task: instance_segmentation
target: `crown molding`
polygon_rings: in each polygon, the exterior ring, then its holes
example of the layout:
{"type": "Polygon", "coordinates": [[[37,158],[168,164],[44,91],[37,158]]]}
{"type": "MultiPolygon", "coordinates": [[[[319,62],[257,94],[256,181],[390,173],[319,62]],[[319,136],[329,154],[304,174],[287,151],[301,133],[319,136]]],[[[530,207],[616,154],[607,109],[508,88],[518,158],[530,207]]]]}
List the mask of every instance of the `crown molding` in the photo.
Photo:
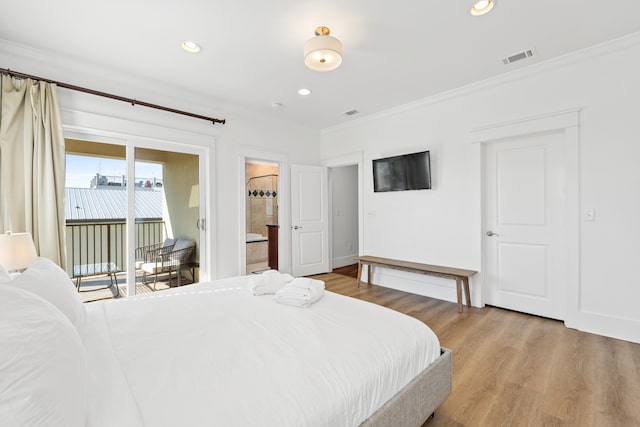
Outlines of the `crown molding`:
{"type": "Polygon", "coordinates": [[[636,32],[629,35],[566,54],[561,56],[508,72],[500,75],[476,82],[434,95],[384,110],[349,122],[326,128],[321,131],[321,136],[360,126],[370,122],[383,120],[395,115],[414,110],[455,98],[460,97],[542,73],[552,71],[602,56],[635,47],[640,44],[640,32],[636,32]]]}

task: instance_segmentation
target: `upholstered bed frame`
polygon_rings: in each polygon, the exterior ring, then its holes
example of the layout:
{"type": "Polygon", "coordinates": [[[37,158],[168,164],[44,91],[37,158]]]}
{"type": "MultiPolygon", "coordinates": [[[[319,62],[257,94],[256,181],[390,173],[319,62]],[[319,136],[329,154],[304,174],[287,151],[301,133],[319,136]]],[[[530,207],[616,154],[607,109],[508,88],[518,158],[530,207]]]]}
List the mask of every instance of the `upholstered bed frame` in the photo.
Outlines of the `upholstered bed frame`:
{"type": "Polygon", "coordinates": [[[440,357],[416,377],[362,424],[361,427],[419,427],[434,413],[437,407],[441,405],[452,390],[452,377],[453,373],[452,354],[450,350],[442,348],[440,357]]]}

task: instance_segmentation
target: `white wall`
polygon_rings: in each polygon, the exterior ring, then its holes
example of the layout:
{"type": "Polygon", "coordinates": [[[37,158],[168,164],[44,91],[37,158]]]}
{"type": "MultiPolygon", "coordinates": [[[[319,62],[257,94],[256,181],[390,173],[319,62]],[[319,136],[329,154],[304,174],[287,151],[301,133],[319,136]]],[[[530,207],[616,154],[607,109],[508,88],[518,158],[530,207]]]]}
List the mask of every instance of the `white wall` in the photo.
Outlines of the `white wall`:
{"type": "Polygon", "coordinates": [[[331,192],[332,255],[333,268],[354,264],[353,257],[358,256],[358,165],[330,168],[331,192]]]}
{"type": "MultiPolygon", "coordinates": [[[[148,142],[158,140],[208,147],[210,170],[206,171],[210,186],[207,199],[212,210],[208,218],[210,249],[208,253],[213,279],[237,275],[241,264],[238,231],[245,212],[238,212],[239,200],[245,194],[239,191],[238,153],[244,147],[254,147],[262,152],[273,152],[280,156],[284,155],[292,163],[319,164],[319,132],[287,123],[268,120],[258,114],[242,111],[196,94],[183,93],[179,86],[181,77],[177,76],[175,86],[163,87],[153,81],[153,76],[142,77],[123,74],[116,69],[108,70],[87,64],[76,58],[66,58],[0,40],[0,67],[55,80],[196,113],[226,119],[227,123],[222,125],[142,107],[64,89],[58,91],[65,128],[80,132],[112,133],[115,141],[125,135],[130,139],[148,142]]],[[[287,272],[290,268],[290,244],[285,242],[286,253],[280,255],[280,268],[287,272]]],[[[287,212],[291,211],[287,205],[280,208],[287,212]]]]}
{"type": "MultiPolygon", "coordinates": [[[[568,297],[577,307],[573,322],[568,326],[640,343],[640,311],[636,308],[640,295],[640,279],[631,269],[640,261],[640,169],[637,164],[640,153],[638,138],[640,134],[640,33],[547,63],[536,65],[484,82],[359,120],[350,125],[324,130],[322,137],[322,159],[330,158],[354,151],[364,151],[364,223],[365,245],[361,253],[421,262],[481,270],[481,145],[473,142],[473,130],[486,126],[580,107],[579,201],[581,213],[591,208],[596,210],[596,220],[590,223],[580,220],[579,245],[579,292],[568,297]],[[371,160],[381,156],[430,149],[433,174],[433,190],[373,194],[371,160]]],[[[454,283],[413,274],[380,269],[380,274],[374,273],[374,282],[455,301],[454,283]]],[[[472,280],[474,305],[482,305],[479,273],[472,280]]]]}

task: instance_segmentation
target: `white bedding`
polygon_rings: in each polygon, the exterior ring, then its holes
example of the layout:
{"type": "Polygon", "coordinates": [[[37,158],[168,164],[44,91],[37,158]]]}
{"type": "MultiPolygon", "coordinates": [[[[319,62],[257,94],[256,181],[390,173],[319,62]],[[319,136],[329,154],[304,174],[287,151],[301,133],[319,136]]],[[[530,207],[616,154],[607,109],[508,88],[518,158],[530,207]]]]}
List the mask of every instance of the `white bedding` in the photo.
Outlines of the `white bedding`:
{"type": "Polygon", "coordinates": [[[272,295],[254,296],[247,289],[247,277],[238,277],[109,302],[86,304],[87,322],[84,338],[90,376],[87,426],[149,426],[278,426],[358,426],[440,355],[440,346],[436,335],[418,320],[380,306],[328,292],[319,301],[305,309],[275,303],[272,295]]]}

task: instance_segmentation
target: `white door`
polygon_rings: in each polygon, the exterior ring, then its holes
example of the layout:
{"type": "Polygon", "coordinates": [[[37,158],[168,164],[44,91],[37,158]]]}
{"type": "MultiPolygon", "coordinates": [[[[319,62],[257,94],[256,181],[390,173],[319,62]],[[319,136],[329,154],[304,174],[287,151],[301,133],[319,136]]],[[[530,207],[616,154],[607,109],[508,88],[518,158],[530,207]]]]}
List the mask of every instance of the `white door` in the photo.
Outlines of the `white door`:
{"type": "Polygon", "coordinates": [[[291,190],[292,250],[292,271],[294,276],[304,276],[329,272],[328,222],[328,176],[327,167],[292,165],[291,170],[291,190]]]}
{"type": "Polygon", "coordinates": [[[484,279],[487,283],[486,304],[562,320],[565,316],[566,281],[564,277],[564,268],[566,245],[563,230],[565,187],[564,178],[563,131],[510,138],[486,145],[484,149],[485,197],[485,220],[484,239],[486,258],[484,279]]]}

